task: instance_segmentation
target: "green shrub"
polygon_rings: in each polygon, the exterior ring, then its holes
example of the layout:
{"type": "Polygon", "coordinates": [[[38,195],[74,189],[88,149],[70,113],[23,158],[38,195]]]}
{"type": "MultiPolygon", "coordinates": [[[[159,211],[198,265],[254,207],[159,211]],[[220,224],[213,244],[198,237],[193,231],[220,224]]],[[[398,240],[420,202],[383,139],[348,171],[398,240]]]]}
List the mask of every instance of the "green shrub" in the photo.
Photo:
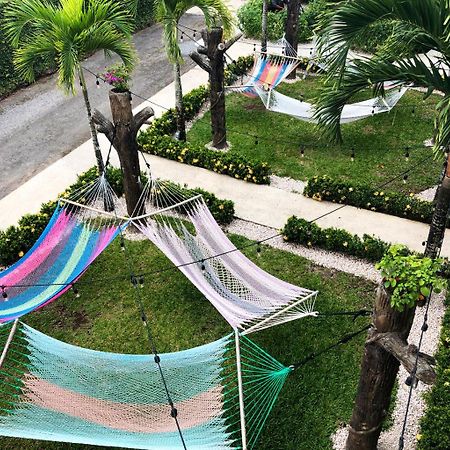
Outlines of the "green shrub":
{"type": "MultiPolygon", "coordinates": [[[[0,265],[5,266],[11,265],[24,255],[34,244],[41,234],[47,225],[57,205],[57,201],[51,201],[43,204],[38,214],[27,214],[20,219],[17,226],[10,226],[4,231],[0,231],[0,265]]],[[[202,194],[206,203],[217,222],[221,224],[230,224],[234,217],[234,203],[229,200],[223,200],[218,198],[213,194],[201,189],[185,189],[177,186],[177,189],[182,190],[184,195],[189,197],[198,194],[202,194]]],[[[65,197],[69,197],[82,188],[93,182],[98,176],[97,168],[93,167],[80,175],[75,183],[74,183],[59,196],[65,197]]],[[[123,194],[123,179],[121,169],[108,167],[107,172],[107,178],[112,188],[119,197],[123,194]]],[[[144,184],[146,181],[146,176],[142,173],[142,177],[144,184]]]]}
{"type": "Polygon", "coordinates": [[[357,50],[361,50],[365,52],[373,53],[377,51],[387,40],[391,35],[394,29],[394,25],[392,21],[380,21],[370,26],[366,32],[359,34],[353,42],[353,48],[357,50]]]}
{"type": "Polygon", "coordinates": [[[220,174],[228,175],[238,179],[259,184],[269,184],[270,169],[267,163],[258,161],[250,160],[242,156],[231,153],[224,153],[207,149],[202,146],[174,140],[171,136],[167,135],[162,136],[155,134],[151,128],[139,135],[139,144],[144,152],[159,156],[187,164],[208,169],[220,174]]]}
{"type": "Polygon", "coordinates": [[[437,377],[432,389],[426,396],[426,402],[427,406],[425,414],[421,421],[421,430],[418,436],[418,450],[448,450],[450,447],[450,293],[448,293],[446,300],[447,310],[444,317],[440,339],[439,347],[436,355],[437,365],[436,369],[437,377]]]}
{"type": "Polygon", "coordinates": [[[362,239],[358,236],[341,229],[332,228],[322,229],[317,224],[308,222],[307,220],[291,216],[282,231],[284,240],[310,247],[318,247],[329,251],[333,251],[343,253],[375,262],[380,260],[389,248],[390,244],[372,236],[364,234],[362,239]]]}
{"type": "MultiPolygon", "coordinates": [[[[261,37],[262,7],[263,0],[250,0],[241,7],[238,11],[239,26],[246,36],[251,38],[260,39],[261,37]]],[[[299,16],[298,35],[299,42],[304,42],[309,40],[313,37],[314,29],[318,22],[320,15],[326,10],[327,6],[326,0],[311,0],[299,16]]],[[[273,12],[268,12],[267,23],[268,37],[269,41],[275,41],[281,39],[285,32],[285,25],[287,17],[286,7],[283,11],[275,13],[273,12]]]]}
{"type": "Polygon", "coordinates": [[[323,200],[350,205],[361,208],[385,213],[396,216],[430,224],[433,212],[433,203],[418,199],[413,194],[407,195],[400,193],[374,189],[366,185],[354,184],[348,182],[335,180],[327,176],[317,176],[309,179],[304,191],[304,195],[320,201],[323,200]]]}

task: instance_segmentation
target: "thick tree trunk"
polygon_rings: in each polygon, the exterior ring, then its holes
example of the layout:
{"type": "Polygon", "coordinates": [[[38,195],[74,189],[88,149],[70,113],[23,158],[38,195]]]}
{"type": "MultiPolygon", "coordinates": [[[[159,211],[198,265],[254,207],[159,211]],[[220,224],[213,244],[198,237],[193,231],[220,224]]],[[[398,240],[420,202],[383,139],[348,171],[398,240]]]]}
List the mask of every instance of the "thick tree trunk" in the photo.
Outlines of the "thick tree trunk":
{"type": "Polygon", "coordinates": [[[191,58],[203,69],[209,73],[210,95],[211,124],[212,134],[212,145],[214,148],[221,149],[227,148],[226,123],[226,113],[224,83],[224,58],[225,52],[242,36],[242,32],[226,42],[223,42],[223,29],[220,27],[215,27],[210,30],[202,30],[201,34],[205,45],[199,47],[197,51],[190,54],[191,58]],[[204,55],[209,59],[207,61],[200,55],[204,55]]]}
{"type": "Polygon", "coordinates": [[[262,31],[261,38],[261,52],[267,52],[267,40],[268,42],[267,33],[267,27],[268,5],[268,1],[270,0],[263,0],[262,11],[262,18],[261,27],[262,31]]]}
{"type": "Polygon", "coordinates": [[[117,150],[123,174],[123,183],[128,215],[130,216],[144,214],[144,205],[139,203],[142,190],[140,178],[140,168],[136,138],[139,129],[144,122],[153,115],[153,110],[147,107],[134,116],[131,107],[130,96],[128,92],[120,93],[111,90],[109,93],[110,104],[114,125],[98,111],[94,111],[93,119],[99,127],[99,131],[104,133],[117,150]]]}
{"type": "Polygon", "coordinates": [[[180,64],[178,61],[174,63],[174,78],[175,86],[176,108],[176,121],[177,125],[176,138],[181,141],[185,141],[186,139],[185,116],[184,112],[183,97],[181,78],[180,64]]]}
{"type": "MultiPolygon", "coordinates": [[[[285,27],[285,38],[297,53],[298,41],[298,30],[299,16],[301,8],[301,0],[290,0],[287,5],[287,19],[285,27]]],[[[287,78],[295,79],[296,75],[296,71],[294,70],[289,74],[287,78]]]]}
{"type": "Polygon", "coordinates": [[[89,123],[90,131],[94,148],[95,155],[98,169],[100,174],[102,174],[104,170],[104,164],[97,136],[97,132],[92,118],[91,109],[85,78],[81,67],[78,72],[86,109],[89,123]]]}
{"type": "MultiPolygon", "coordinates": [[[[382,333],[398,333],[400,338],[406,343],[414,318],[415,308],[409,308],[402,312],[391,309],[389,296],[381,284],[377,292],[373,317],[374,327],[369,333],[363,357],[359,384],[346,445],[347,450],[376,450],[381,428],[391,399],[392,391],[398,371],[399,363],[392,354],[377,343],[377,337],[382,333]]],[[[424,256],[435,258],[438,254],[446,231],[446,221],[450,206],[450,179],[448,160],[444,176],[435,197],[435,207],[424,256]]]]}

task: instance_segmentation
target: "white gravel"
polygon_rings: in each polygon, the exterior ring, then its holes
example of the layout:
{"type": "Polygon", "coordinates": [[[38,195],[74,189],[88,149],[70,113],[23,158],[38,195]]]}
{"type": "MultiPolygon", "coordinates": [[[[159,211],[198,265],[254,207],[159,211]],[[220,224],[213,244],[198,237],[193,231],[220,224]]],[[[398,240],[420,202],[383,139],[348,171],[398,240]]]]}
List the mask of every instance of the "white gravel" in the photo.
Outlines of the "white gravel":
{"type": "Polygon", "coordinates": [[[434,186],[419,193],[415,195],[418,198],[422,200],[431,201],[433,201],[434,197],[436,192],[437,186],[434,186]]]}
{"type": "Polygon", "coordinates": [[[281,177],[274,175],[270,175],[270,183],[271,187],[273,187],[294,193],[302,194],[305,187],[307,183],[302,181],[293,179],[289,177],[281,177]]]}
{"type": "MultiPolygon", "coordinates": [[[[397,394],[393,416],[394,424],[386,431],[381,434],[378,447],[379,450],[390,450],[398,448],[398,444],[403,424],[407,401],[409,393],[409,388],[404,382],[407,377],[407,371],[401,366],[397,379],[399,387],[397,394]]],[[[445,297],[445,292],[433,295],[428,313],[428,321],[429,327],[424,336],[421,349],[422,352],[433,355],[437,349],[442,321],[445,311],[444,301],[445,297]]],[[[408,419],[405,437],[404,450],[415,450],[417,442],[416,438],[419,433],[419,423],[425,409],[425,404],[423,396],[431,387],[420,382],[416,389],[413,390],[410,408],[408,414],[408,419]]],[[[425,308],[417,308],[414,323],[408,341],[417,345],[419,341],[425,308]]],[[[348,432],[348,428],[341,428],[332,436],[333,446],[334,450],[344,450],[348,432]]]]}
{"type": "MultiPolygon", "coordinates": [[[[309,248],[299,245],[286,242],[280,237],[269,240],[263,243],[272,247],[290,252],[306,258],[317,264],[327,268],[349,273],[369,280],[375,282],[380,280],[379,272],[375,269],[373,265],[365,261],[335,253],[313,248],[309,248]]],[[[235,219],[227,228],[227,232],[241,235],[253,240],[262,240],[276,234],[279,230],[239,219],[235,219]]]]}

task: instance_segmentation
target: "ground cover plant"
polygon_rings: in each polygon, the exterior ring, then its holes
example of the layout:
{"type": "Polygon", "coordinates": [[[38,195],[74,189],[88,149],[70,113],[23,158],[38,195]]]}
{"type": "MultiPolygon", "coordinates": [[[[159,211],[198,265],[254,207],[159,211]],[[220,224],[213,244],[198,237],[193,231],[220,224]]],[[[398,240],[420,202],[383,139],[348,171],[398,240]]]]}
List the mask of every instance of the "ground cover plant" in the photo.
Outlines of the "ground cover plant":
{"type": "MultiPolygon", "coordinates": [[[[253,100],[238,94],[230,94],[227,98],[227,116],[228,138],[232,146],[230,153],[266,161],[276,174],[302,180],[318,175],[328,175],[334,178],[367,185],[374,188],[409,168],[431,152],[429,148],[421,147],[424,140],[432,138],[435,113],[434,106],[438,100],[437,96],[432,96],[424,102],[422,93],[410,90],[390,113],[381,114],[343,126],[344,144],[340,146],[330,143],[315,126],[286,115],[267,111],[259,98],[253,100]],[[354,162],[350,161],[353,150],[355,154],[354,162]],[[300,157],[302,149],[305,157],[300,157]],[[409,154],[408,160],[404,155],[409,154]]],[[[407,192],[417,192],[436,184],[440,171],[440,163],[430,161],[415,169],[409,176],[406,185],[401,178],[389,184],[389,189],[407,192]]],[[[294,84],[282,84],[278,90],[294,98],[310,101],[317,95],[320,85],[320,77],[308,77],[294,84]]],[[[197,121],[188,135],[188,141],[199,144],[204,144],[210,141],[209,115],[207,113],[202,119],[197,121]]],[[[372,95],[368,91],[366,99],[372,95]]]]}
{"type": "MultiPolygon", "coordinates": [[[[118,241],[115,241],[88,270],[77,286],[81,295],[78,299],[70,292],[41,310],[24,318],[25,323],[58,339],[78,345],[99,350],[129,353],[148,353],[145,333],[135,303],[126,262],[118,241]]],[[[305,365],[290,376],[272,413],[256,448],[262,450],[278,448],[287,450],[332,449],[329,437],[339,425],[349,419],[358,375],[360,354],[363,347],[363,334],[359,338],[305,365]]],[[[230,332],[230,328],[214,309],[183,276],[179,271],[167,271],[162,273],[145,277],[142,294],[160,352],[176,351],[214,340],[230,332]]],[[[296,284],[320,291],[317,307],[322,311],[351,310],[370,307],[374,286],[368,282],[344,273],[321,268],[298,256],[263,246],[261,256],[257,258],[256,247],[249,247],[245,252],[260,266],[274,275],[296,284]]],[[[336,341],[342,335],[363,327],[368,320],[360,317],[354,324],[351,318],[328,317],[324,318],[309,318],[286,324],[252,335],[253,339],[284,364],[291,364],[336,341]]],[[[147,241],[126,241],[137,271],[150,272],[170,266],[169,261],[147,241]]],[[[0,447],[4,450],[55,450],[70,449],[85,450],[97,448],[89,446],[0,438],[0,447]]],[[[237,246],[250,242],[243,238],[231,236],[237,246]]]]}

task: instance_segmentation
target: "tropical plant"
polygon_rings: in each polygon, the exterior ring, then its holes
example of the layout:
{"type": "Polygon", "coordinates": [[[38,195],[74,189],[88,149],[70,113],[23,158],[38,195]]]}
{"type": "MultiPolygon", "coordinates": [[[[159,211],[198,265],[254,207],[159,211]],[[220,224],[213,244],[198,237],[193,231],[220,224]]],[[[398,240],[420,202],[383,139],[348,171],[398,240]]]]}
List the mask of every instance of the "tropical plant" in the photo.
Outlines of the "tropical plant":
{"type": "MultiPolygon", "coordinates": [[[[450,147],[450,78],[443,68],[450,66],[449,28],[450,2],[443,0],[355,0],[339,3],[324,21],[319,43],[320,49],[330,52],[328,83],[317,100],[316,115],[320,126],[333,140],[341,141],[340,118],[344,105],[356,94],[371,86],[376,94],[383,94],[383,82],[412,85],[425,89],[425,98],[437,90],[445,94],[436,108],[435,139],[434,154],[445,162],[446,166],[435,199],[435,208],[425,248],[425,256],[433,259],[437,256],[443,240],[450,203],[450,167],[448,159],[444,158],[444,150],[450,147]],[[346,64],[348,52],[354,43],[375,24],[387,22],[392,25],[392,33],[385,43],[378,48],[373,56],[353,60],[351,65],[346,64]],[[431,50],[437,57],[428,56],[431,50]]],[[[402,313],[392,308],[389,302],[385,301],[386,293],[381,285],[376,301],[376,316],[373,320],[377,327],[372,333],[363,358],[360,381],[346,449],[370,450],[376,448],[382,422],[387,411],[398,368],[398,364],[389,351],[382,351],[375,343],[378,333],[396,332],[406,342],[415,312],[415,307],[405,308],[402,313]],[[377,374],[375,379],[370,379],[370,374],[377,374]]],[[[412,377],[417,377],[414,370],[412,377]]]]}
{"type": "Polygon", "coordinates": [[[129,68],[122,64],[118,64],[107,68],[105,72],[101,75],[104,81],[108,84],[112,86],[118,92],[125,92],[129,91],[130,85],[131,76],[131,72],[129,68]]]}
{"type": "Polygon", "coordinates": [[[92,120],[89,98],[86,83],[81,64],[84,58],[99,50],[104,50],[107,54],[116,53],[127,68],[131,68],[135,60],[135,53],[130,40],[131,33],[133,29],[133,16],[113,0],[60,0],[59,5],[54,5],[45,0],[8,0],[4,10],[4,27],[6,35],[15,49],[14,56],[14,63],[17,71],[21,77],[30,82],[35,79],[35,69],[37,64],[43,62],[56,63],[58,75],[58,83],[68,94],[74,94],[76,77],[78,76],[82,90],[99,171],[103,171],[103,163],[95,127],[92,120]]]}
{"type": "Polygon", "coordinates": [[[230,11],[222,0],[155,0],[155,4],[156,12],[155,19],[163,24],[163,38],[169,61],[173,63],[174,67],[174,73],[177,119],[177,130],[176,137],[180,140],[186,140],[185,123],[181,79],[180,64],[183,60],[180,48],[178,44],[178,23],[186,11],[194,7],[198,7],[203,12],[206,25],[209,28],[222,25],[225,37],[230,34],[233,24],[233,19],[230,11]]]}

